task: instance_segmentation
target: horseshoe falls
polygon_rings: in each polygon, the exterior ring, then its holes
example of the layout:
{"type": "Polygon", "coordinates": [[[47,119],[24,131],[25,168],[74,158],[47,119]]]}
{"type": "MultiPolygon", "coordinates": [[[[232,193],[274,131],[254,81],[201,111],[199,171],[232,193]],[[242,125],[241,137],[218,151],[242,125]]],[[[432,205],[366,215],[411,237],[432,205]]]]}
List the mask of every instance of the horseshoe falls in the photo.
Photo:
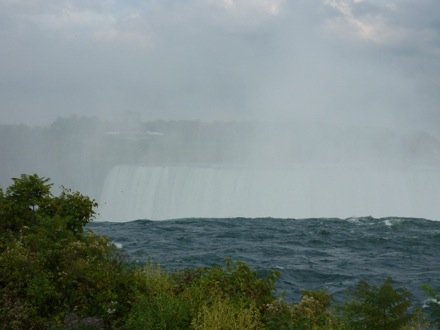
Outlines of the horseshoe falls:
{"type": "Polygon", "coordinates": [[[348,130],[292,125],[281,127],[235,125],[169,123],[148,127],[152,133],[141,135],[106,134],[105,139],[109,147],[121,146],[115,152],[102,155],[103,160],[115,158],[111,166],[101,166],[101,175],[98,220],[88,226],[98,233],[106,235],[136,263],[153,262],[170,271],[221,264],[224,258],[243,261],[259,271],[280,270],[282,275],[278,283],[279,290],[285,291],[287,300],[298,301],[301,290],[319,290],[325,288],[337,299],[343,300],[345,290],[355,285],[360,278],[378,286],[389,276],[412,292],[417,306],[422,306],[426,298],[420,288],[425,283],[440,291],[440,269],[438,261],[440,228],[440,197],[440,142],[430,135],[410,134],[401,136],[385,130],[358,129],[348,130]]]}
{"type": "Polygon", "coordinates": [[[256,218],[266,217],[279,218],[312,218],[329,217],[342,218],[366,216],[381,217],[395,216],[421,218],[435,220],[440,218],[440,170],[430,167],[411,167],[398,169],[353,165],[298,165],[281,169],[191,165],[166,166],[152,165],[119,165],[112,168],[105,180],[100,200],[99,220],[114,222],[124,222],[139,219],[159,220],[185,218],[231,218],[235,217],[256,218]]]}

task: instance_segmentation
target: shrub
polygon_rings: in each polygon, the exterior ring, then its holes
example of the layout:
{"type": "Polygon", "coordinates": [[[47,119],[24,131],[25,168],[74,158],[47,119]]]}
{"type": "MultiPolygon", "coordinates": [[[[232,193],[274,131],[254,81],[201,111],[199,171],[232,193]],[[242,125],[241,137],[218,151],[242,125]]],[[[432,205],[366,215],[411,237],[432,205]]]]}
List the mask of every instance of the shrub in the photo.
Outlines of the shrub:
{"type": "Polygon", "coordinates": [[[49,180],[35,175],[23,175],[13,179],[14,184],[7,189],[5,194],[1,189],[0,198],[0,282],[0,311],[1,327],[11,329],[59,327],[70,327],[74,324],[84,326],[94,320],[92,324],[101,324],[107,326],[120,324],[127,315],[132,297],[134,280],[126,263],[119,257],[107,238],[98,236],[91,232],[84,232],[84,226],[94,218],[96,202],[76,192],[64,188],[59,197],[51,195],[49,180]]]}
{"type": "Polygon", "coordinates": [[[389,277],[381,286],[377,287],[369,284],[363,280],[359,281],[357,285],[354,289],[349,291],[350,299],[344,304],[344,312],[347,320],[349,321],[351,329],[371,329],[373,330],[384,329],[388,330],[399,329],[410,325],[413,320],[417,318],[418,311],[408,312],[412,304],[410,300],[411,293],[404,288],[393,289],[393,280],[389,277]]]}
{"type": "Polygon", "coordinates": [[[296,304],[289,304],[283,301],[278,300],[273,303],[268,305],[264,317],[268,329],[304,329],[311,330],[324,329],[322,330],[350,329],[338,316],[338,314],[334,308],[331,308],[331,297],[325,289],[321,291],[302,291],[302,298],[300,302],[296,304]]]}
{"type": "Polygon", "coordinates": [[[174,278],[161,270],[160,267],[150,265],[141,270],[136,271],[138,290],[135,302],[131,311],[126,325],[127,329],[182,329],[189,328],[192,315],[192,308],[189,300],[185,299],[186,297],[175,292],[175,283],[174,278]]]}
{"type": "Polygon", "coordinates": [[[341,321],[337,319],[337,315],[335,310],[331,309],[331,297],[326,290],[318,291],[304,291],[302,293],[302,297],[301,301],[293,306],[292,311],[292,322],[296,329],[325,329],[329,330],[334,329],[343,329],[345,328],[341,321]]]}
{"type": "Polygon", "coordinates": [[[430,315],[432,319],[433,324],[438,328],[436,329],[440,329],[440,295],[435,292],[430,286],[424,285],[422,288],[429,299],[428,304],[427,302],[427,307],[430,313],[430,315]]]}
{"type": "Polygon", "coordinates": [[[246,301],[237,300],[233,301],[228,297],[223,297],[215,294],[211,299],[204,301],[197,314],[193,319],[191,325],[194,330],[202,330],[208,329],[217,330],[225,329],[236,330],[243,330],[262,329],[263,325],[260,321],[260,315],[259,311],[253,302],[250,303],[246,301]]]}
{"type": "Polygon", "coordinates": [[[217,265],[205,270],[198,280],[194,283],[208,296],[214,291],[233,300],[246,298],[255,301],[257,308],[274,301],[274,293],[276,290],[276,281],[280,275],[278,272],[270,272],[266,277],[260,277],[256,271],[252,269],[246,264],[238,261],[236,262],[226,259],[224,268],[217,265]]]}

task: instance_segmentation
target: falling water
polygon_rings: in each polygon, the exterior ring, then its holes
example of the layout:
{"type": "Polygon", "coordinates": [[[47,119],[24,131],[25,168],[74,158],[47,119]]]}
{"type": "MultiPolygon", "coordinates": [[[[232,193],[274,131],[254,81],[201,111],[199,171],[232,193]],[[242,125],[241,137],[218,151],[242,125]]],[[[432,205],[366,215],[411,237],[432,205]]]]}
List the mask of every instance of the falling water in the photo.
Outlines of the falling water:
{"type": "Polygon", "coordinates": [[[373,216],[375,217],[398,216],[440,219],[440,207],[437,201],[440,194],[440,171],[426,168],[388,169],[374,169],[358,166],[298,166],[287,169],[274,169],[206,166],[136,166],[122,165],[113,167],[105,181],[100,202],[100,219],[113,222],[147,219],[157,220],[192,217],[217,218],[240,217],[265,217],[288,218],[373,216]]]}

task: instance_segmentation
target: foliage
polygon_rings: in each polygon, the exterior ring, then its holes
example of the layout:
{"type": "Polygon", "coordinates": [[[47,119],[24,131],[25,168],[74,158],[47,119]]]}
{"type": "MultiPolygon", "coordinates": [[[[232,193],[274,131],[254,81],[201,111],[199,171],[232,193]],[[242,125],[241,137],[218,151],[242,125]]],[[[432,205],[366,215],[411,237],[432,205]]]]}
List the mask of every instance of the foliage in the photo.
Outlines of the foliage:
{"type": "Polygon", "coordinates": [[[356,287],[349,292],[351,297],[345,304],[344,309],[347,317],[350,321],[350,325],[352,329],[385,329],[389,330],[394,329],[400,329],[405,326],[410,324],[417,316],[417,312],[408,312],[412,304],[410,300],[411,293],[404,288],[393,289],[393,280],[389,277],[381,286],[377,287],[369,284],[363,280],[359,281],[356,287]]]}
{"type": "MultiPolygon", "coordinates": [[[[13,185],[0,193],[0,329],[251,329],[322,329],[331,330],[360,329],[422,329],[428,327],[419,310],[409,312],[411,294],[404,288],[393,289],[391,278],[377,288],[362,280],[351,290],[344,305],[339,308],[332,306],[331,295],[326,291],[302,291],[301,302],[290,304],[275,296],[279,272],[270,272],[263,276],[243,262],[226,259],[224,265],[181,271],[170,275],[157,266],[148,265],[143,268],[133,268],[126,262],[123,254],[112,245],[109,239],[84,229],[86,224],[93,220],[96,202],[81,194],[64,188],[59,196],[52,196],[50,181],[35,174],[13,179],[13,185]]],[[[439,325],[439,297],[431,287],[423,287],[431,300],[430,309],[434,322],[439,325]]]]}
{"type": "Polygon", "coordinates": [[[2,195],[0,209],[0,229],[3,231],[11,231],[16,234],[25,226],[31,226],[36,224],[37,220],[37,213],[39,212],[39,208],[45,208],[47,203],[50,198],[50,194],[51,184],[48,183],[49,179],[40,178],[36,174],[32,175],[22,175],[21,178],[13,178],[14,185],[7,188],[6,193],[2,195]]]}
{"type": "Polygon", "coordinates": [[[293,306],[292,311],[292,321],[296,328],[307,329],[343,329],[343,325],[337,320],[335,310],[329,310],[331,303],[331,297],[326,290],[318,291],[304,291],[302,293],[302,297],[301,301],[293,306]]]}
{"type": "Polygon", "coordinates": [[[158,267],[152,266],[146,266],[144,269],[136,271],[136,276],[138,280],[138,293],[135,304],[131,310],[126,327],[130,329],[182,329],[189,328],[192,313],[191,302],[188,296],[176,294],[174,290],[175,286],[175,282],[173,278],[158,267]]]}
{"type": "Polygon", "coordinates": [[[129,308],[126,302],[130,295],[131,274],[127,265],[117,254],[107,238],[98,236],[91,232],[84,233],[84,225],[93,219],[96,202],[78,193],[66,189],[57,197],[51,196],[49,179],[41,178],[34,174],[12,179],[14,184],[0,195],[0,226],[1,230],[0,257],[0,284],[1,290],[0,311],[1,327],[11,329],[34,328],[45,328],[51,326],[68,326],[69,321],[79,325],[92,316],[95,317],[95,324],[118,324],[120,318],[126,316],[129,308]]]}
{"type": "Polygon", "coordinates": [[[171,275],[163,272],[157,267],[149,266],[137,272],[139,290],[137,300],[132,309],[127,324],[128,329],[183,329],[191,327],[195,329],[260,329],[261,312],[264,305],[275,299],[273,295],[277,273],[271,273],[265,277],[259,277],[257,272],[244,263],[226,260],[225,267],[217,266],[209,268],[201,268],[193,271],[187,270],[171,275]]]}
{"type": "Polygon", "coordinates": [[[310,329],[314,330],[318,329],[335,330],[349,329],[348,325],[341,319],[335,309],[331,307],[331,297],[326,290],[316,291],[310,291],[302,290],[302,298],[300,302],[295,304],[291,304],[278,300],[267,306],[266,319],[265,321],[269,329],[310,329]]]}
{"type": "Polygon", "coordinates": [[[427,304],[429,309],[433,324],[439,329],[440,329],[440,295],[436,293],[432,287],[425,285],[421,287],[425,292],[425,293],[429,300],[427,304]]]}
{"type": "Polygon", "coordinates": [[[60,195],[56,197],[52,195],[50,190],[52,185],[47,178],[41,178],[36,175],[23,175],[19,178],[12,178],[14,184],[7,189],[4,195],[2,191],[0,210],[0,229],[3,231],[8,231],[16,236],[24,229],[35,228],[39,228],[41,222],[59,216],[61,221],[65,222],[65,227],[69,232],[78,233],[82,233],[84,225],[93,220],[95,213],[94,208],[98,205],[95,201],[81,194],[62,187],[63,189],[60,195]]]}
{"type": "Polygon", "coordinates": [[[232,299],[249,299],[254,300],[258,308],[273,301],[274,297],[273,293],[276,291],[276,281],[280,275],[278,272],[270,272],[266,277],[259,277],[257,271],[252,269],[246,264],[238,261],[236,262],[226,259],[224,268],[217,265],[210,268],[206,269],[195,284],[207,296],[215,292],[222,296],[228,297],[232,299]]]}
{"type": "Polygon", "coordinates": [[[193,329],[198,330],[210,329],[215,330],[227,329],[242,330],[262,329],[263,325],[260,320],[260,313],[259,311],[253,302],[249,303],[246,301],[237,300],[233,301],[229,298],[216,295],[208,300],[204,301],[195,317],[193,319],[191,325],[193,329]]]}

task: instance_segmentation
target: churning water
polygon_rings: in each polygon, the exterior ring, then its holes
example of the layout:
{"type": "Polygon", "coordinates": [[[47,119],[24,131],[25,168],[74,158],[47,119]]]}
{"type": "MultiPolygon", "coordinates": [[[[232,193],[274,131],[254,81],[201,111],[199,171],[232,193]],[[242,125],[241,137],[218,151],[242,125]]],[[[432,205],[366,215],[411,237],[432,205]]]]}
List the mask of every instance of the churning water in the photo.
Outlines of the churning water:
{"type": "Polygon", "coordinates": [[[225,258],[243,261],[264,274],[271,270],[280,271],[282,275],[278,282],[279,291],[286,291],[286,299],[293,301],[299,298],[301,290],[327,289],[338,301],[343,298],[345,290],[352,287],[362,278],[377,286],[391,276],[398,286],[403,286],[413,292],[415,301],[420,305],[425,299],[420,285],[429,285],[440,292],[440,220],[440,192],[440,170],[435,168],[383,166],[376,164],[334,164],[297,164],[288,168],[265,167],[215,166],[127,165],[115,166],[105,180],[100,202],[100,222],[90,223],[90,228],[109,237],[126,251],[133,261],[158,263],[168,271],[223,264],[225,258]],[[164,221],[134,220],[136,219],[168,220],[164,221]],[[373,217],[352,217],[369,215],[373,217]]]}
{"type": "Polygon", "coordinates": [[[138,219],[150,219],[157,220],[196,217],[206,218],[257,217],[292,218],[329,217],[329,216],[343,218],[367,215],[377,217],[395,216],[424,218],[436,220],[440,220],[440,169],[425,167],[389,167],[367,164],[329,164],[313,165],[309,164],[291,166],[287,168],[266,168],[222,166],[157,166],[123,165],[114,167],[106,178],[100,200],[100,212],[102,220],[116,222],[138,219]]]}
{"type": "Polygon", "coordinates": [[[440,222],[413,218],[379,218],[365,217],[343,219],[331,218],[287,219],[263,218],[194,218],[163,221],[154,221],[142,220],[116,223],[108,222],[94,222],[88,226],[97,233],[110,237],[116,245],[124,249],[133,261],[141,263],[150,262],[159,264],[168,271],[174,271],[223,263],[224,258],[243,261],[264,274],[271,270],[280,271],[282,275],[278,282],[279,291],[285,291],[287,300],[296,301],[302,289],[312,290],[328,288],[329,292],[338,300],[342,299],[346,289],[354,286],[359,279],[364,279],[373,284],[381,284],[387,277],[392,277],[398,286],[407,287],[414,295],[413,299],[418,306],[426,299],[420,289],[420,285],[429,285],[440,292],[440,222]]]}

